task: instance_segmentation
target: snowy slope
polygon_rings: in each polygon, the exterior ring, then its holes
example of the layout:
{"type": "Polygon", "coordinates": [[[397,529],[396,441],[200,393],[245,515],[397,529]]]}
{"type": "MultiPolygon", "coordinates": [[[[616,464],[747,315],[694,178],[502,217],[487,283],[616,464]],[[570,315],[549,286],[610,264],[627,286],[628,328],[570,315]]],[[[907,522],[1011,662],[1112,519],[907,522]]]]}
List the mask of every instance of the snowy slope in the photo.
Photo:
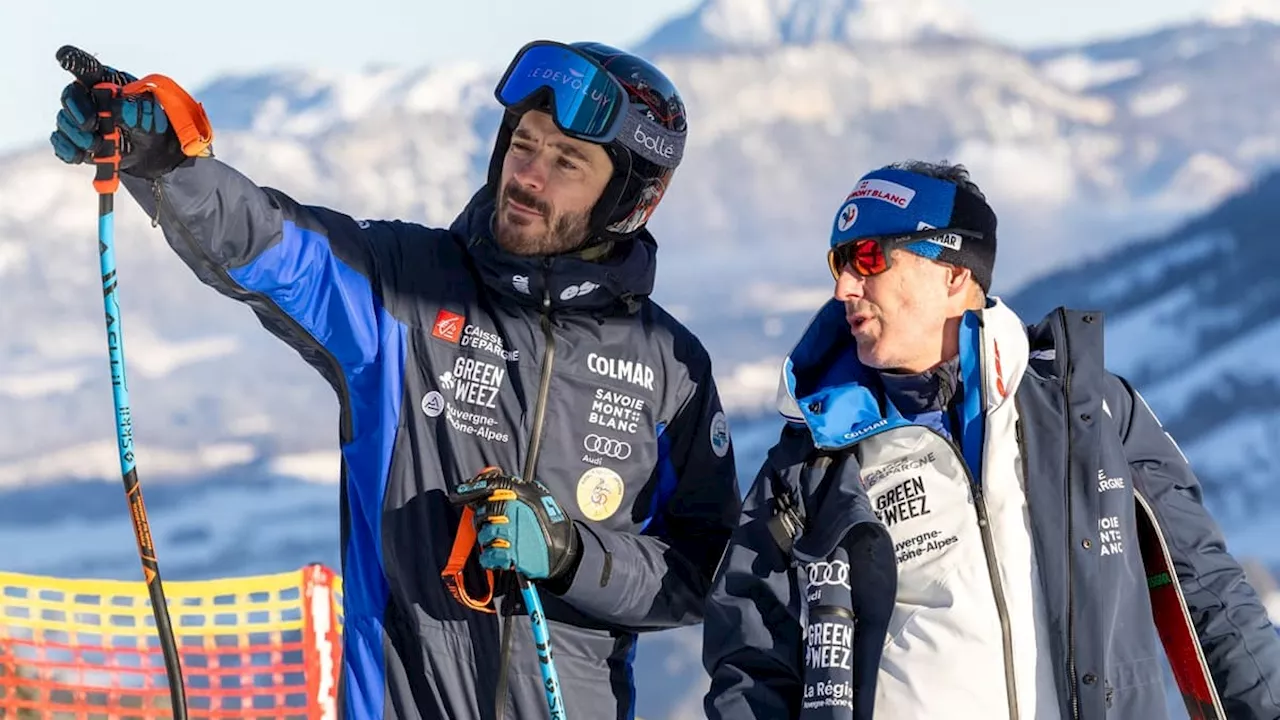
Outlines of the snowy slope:
{"type": "Polygon", "coordinates": [[[1057,272],[1011,298],[1011,303],[1031,318],[1058,304],[1102,310],[1106,315],[1109,368],[1131,379],[1192,461],[1206,488],[1207,502],[1232,530],[1231,540],[1274,563],[1280,563],[1280,552],[1271,540],[1280,532],[1280,483],[1275,476],[1280,464],[1280,362],[1280,281],[1273,271],[1280,254],[1280,173],[1272,173],[1213,211],[1188,222],[1171,233],[1133,243],[1101,259],[1057,272]]]}

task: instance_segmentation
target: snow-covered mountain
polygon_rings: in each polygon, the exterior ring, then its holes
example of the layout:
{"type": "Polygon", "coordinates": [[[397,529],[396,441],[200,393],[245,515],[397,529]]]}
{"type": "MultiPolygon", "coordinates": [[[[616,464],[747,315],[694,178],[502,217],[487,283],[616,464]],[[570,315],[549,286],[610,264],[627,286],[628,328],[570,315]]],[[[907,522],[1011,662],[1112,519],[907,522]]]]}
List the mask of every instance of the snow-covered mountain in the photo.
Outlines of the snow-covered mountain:
{"type": "Polygon", "coordinates": [[[708,0],[690,11],[663,24],[636,50],[647,55],[718,52],[776,48],[785,45],[805,46],[820,43],[853,43],[863,41],[898,42],[935,37],[976,36],[974,19],[961,5],[945,0],[708,0]]]}
{"type": "Polygon", "coordinates": [[[1094,261],[1068,267],[1046,277],[1009,299],[1011,304],[1031,318],[1059,304],[1101,310],[1106,315],[1108,367],[1132,380],[1195,465],[1214,508],[1229,526],[1237,542],[1264,550],[1280,532],[1280,484],[1276,474],[1280,466],[1280,385],[1280,281],[1273,269],[1280,258],[1280,170],[1264,176],[1247,190],[1208,213],[1194,218],[1165,235],[1142,239],[1094,261]]]}
{"type": "MultiPolygon", "coordinates": [[[[1112,366],[1136,382],[1204,477],[1207,502],[1225,520],[1232,548],[1280,567],[1274,536],[1280,373],[1267,369],[1280,344],[1274,321],[1280,290],[1269,274],[1280,205],[1280,179],[1266,173],[1280,162],[1280,31],[1271,2],[1224,4],[1210,20],[1105,42],[1021,52],[982,38],[965,15],[941,0],[707,0],[641,43],[673,77],[687,100],[693,135],[683,166],[652,225],[661,242],[658,298],[702,336],[713,356],[722,394],[730,407],[741,476],[751,477],[778,430],[772,402],[779,360],[830,289],[823,256],[831,215],[860,173],[906,157],[966,163],[1000,215],[1001,252],[996,286],[1029,319],[1062,301],[1106,310],[1112,366]]],[[[329,387],[293,353],[263,331],[248,310],[200,285],[131,202],[121,197],[116,215],[120,290],[141,477],[165,576],[174,579],[278,571],[316,560],[337,567],[336,402],[329,387]]],[[[62,167],[41,142],[0,162],[0,329],[0,569],[78,576],[137,577],[139,572],[118,478],[97,260],[91,169],[62,167]]],[[[328,74],[306,71],[229,75],[195,91],[217,126],[216,152],[260,183],[364,217],[397,217],[435,224],[449,223],[481,180],[498,118],[491,87],[502,68],[458,66],[328,74]]],[[[697,717],[700,676],[697,629],[655,635],[641,646],[638,682],[667,691],[643,694],[640,712],[648,718],[697,717]]]]}

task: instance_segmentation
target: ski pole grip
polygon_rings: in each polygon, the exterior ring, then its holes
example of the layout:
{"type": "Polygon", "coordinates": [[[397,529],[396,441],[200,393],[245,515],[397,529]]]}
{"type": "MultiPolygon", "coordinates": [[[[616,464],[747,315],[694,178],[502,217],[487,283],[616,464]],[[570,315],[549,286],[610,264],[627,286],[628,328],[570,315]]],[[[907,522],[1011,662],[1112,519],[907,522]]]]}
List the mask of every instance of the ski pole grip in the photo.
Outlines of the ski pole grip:
{"type": "Polygon", "coordinates": [[[128,77],[122,72],[105,68],[93,55],[79,48],[69,45],[63,45],[56,53],[56,58],[62,68],[73,75],[80,82],[89,87],[105,82],[122,86],[128,83],[128,77]]]}
{"type": "Polygon", "coordinates": [[[93,183],[95,190],[100,194],[115,193],[119,186],[120,144],[120,133],[114,122],[113,109],[122,92],[121,85],[128,79],[119,71],[109,71],[94,57],[85,51],[70,45],[65,45],[56,52],[56,58],[62,68],[70,73],[81,83],[90,87],[97,114],[95,133],[100,139],[93,150],[93,161],[96,167],[96,174],[93,183]]]}
{"type": "Polygon", "coordinates": [[[96,167],[96,173],[93,185],[98,194],[113,194],[119,187],[119,168],[121,160],[120,145],[120,132],[114,121],[113,108],[116,100],[121,94],[121,86],[108,82],[93,85],[92,92],[97,112],[97,134],[100,138],[94,150],[93,161],[96,167]]]}

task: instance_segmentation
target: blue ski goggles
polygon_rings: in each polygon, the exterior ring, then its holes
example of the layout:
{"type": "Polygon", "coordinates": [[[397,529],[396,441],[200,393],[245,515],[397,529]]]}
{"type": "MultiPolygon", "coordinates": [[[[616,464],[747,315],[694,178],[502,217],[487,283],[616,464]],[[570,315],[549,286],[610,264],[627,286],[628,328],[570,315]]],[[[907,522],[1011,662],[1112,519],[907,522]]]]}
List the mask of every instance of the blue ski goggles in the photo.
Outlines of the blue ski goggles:
{"type": "Polygon", "coordinates": [[[566,45],[550,41],[534,41],[521,49],[498,84],[496,91],[497,98],[505,108],[516,109],[531,106],[549,96],[546,104],[556,125],[565,135],[590,142],[607,143],[617,137],[627,108],[627,94],[620,82],[595,60],[566,45]]]}
{"type": "Polygon", "coordinates": [[[525,45],[517,54],[497,85],[494,95],[505,108],[517,112],[543,106],[550,114],[556,127],[567,136],[592,143],[607,144],[615,140],[646,159],[663,167],[674,168],[680,163],[686,134],[672,132],[632,108],[627,91],[619,80],[594,59],[567,45],[553,41],[539,40],[525,45]]]}

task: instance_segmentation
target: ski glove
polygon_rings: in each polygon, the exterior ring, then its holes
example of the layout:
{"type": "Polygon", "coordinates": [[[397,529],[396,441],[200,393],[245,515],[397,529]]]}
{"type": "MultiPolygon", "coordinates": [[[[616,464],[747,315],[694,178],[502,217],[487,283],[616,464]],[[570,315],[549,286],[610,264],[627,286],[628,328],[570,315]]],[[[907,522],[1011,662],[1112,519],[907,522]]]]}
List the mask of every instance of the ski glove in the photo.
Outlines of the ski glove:
{"type": "Polygon", "coordinates": [[[533,580],[558,580],[560,585],[568,585],[580,554],[581,541],[574,523],[543,484],[503,473],[495,468],[488,468],[467,483],[458,487],[451,499],[454,504],[469,505],[473,508],[477,540],[481,546],[480,565],[489,570],[514,570],[533,580]]]}
{"type": "MultiPolygon", "coordinates": [[[[120,149],[120,171],[137,177],[155,178],[173,169],[185,159],[180,142],[164,110],[149,91],[141,94],[120,96],[114,101],[112,111],[115,124],[121,130],[120,149]]],[[[62,108],[56,116],[56,128],[50,138],[56,157],[69,164],[91,163],[102,139],[96,129],[98,108],[89,87],[76,80],[65,87],[61,96],[62,108]]],[[[137,79],[127,73],[106,69],[121,85],[137,79]]]]}

